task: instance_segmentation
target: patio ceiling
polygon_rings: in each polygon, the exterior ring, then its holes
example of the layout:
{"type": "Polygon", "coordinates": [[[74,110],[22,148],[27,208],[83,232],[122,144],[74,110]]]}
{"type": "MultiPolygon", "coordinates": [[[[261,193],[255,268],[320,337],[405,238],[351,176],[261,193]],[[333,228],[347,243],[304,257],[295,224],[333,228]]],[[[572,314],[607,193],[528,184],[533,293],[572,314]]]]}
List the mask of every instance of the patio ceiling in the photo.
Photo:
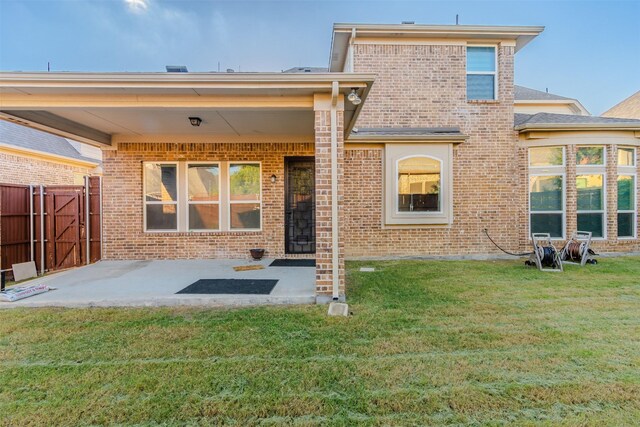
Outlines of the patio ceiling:
{"type": "MultiPolygon", "coordinates": [[[[29,126],[96,145],[110,145],[114,137],[160,135],[229,135],[237,137],[267,135],[314,136],[314,95],[321,93],[331,94],[332,82],[339,82],[340,93],[346,96],[355,87],[364,102],[374,76],[367,74],[325,73],[296,75],[279,73],[112,73],[106,74],[84,73],[0,73],[0,118],[17,122],[29,126]],[[203,123],[198,127],[191,126],[188,118],[193,116],[201,118],[203,123]]],[[[350,131],[362,106],[345,101],[345,133],[350,131]]]]}

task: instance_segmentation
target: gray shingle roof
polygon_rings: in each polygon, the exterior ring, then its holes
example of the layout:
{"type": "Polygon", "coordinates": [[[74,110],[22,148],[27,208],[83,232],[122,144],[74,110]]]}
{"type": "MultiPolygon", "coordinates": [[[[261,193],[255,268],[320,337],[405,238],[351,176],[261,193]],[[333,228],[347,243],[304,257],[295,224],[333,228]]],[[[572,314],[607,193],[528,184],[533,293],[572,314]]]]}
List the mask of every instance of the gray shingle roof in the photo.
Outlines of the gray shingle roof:
{"type": "Polygon", "coordinates": [[[13,146],[61,156],[74,159],[92,162],[97,164],[100,161],[83,156],[64,138],[4,120],[0,120],[0,143],[13,146]]]}
{"type": "Polygon", "coordinates": [[[324,73],[328,72],[328,68],[324,67],[294,67],[283,71],[283,73],[324,73]]]}
{"type": "Polygon", "coordinates": [[[569,98],[533,89],[517,85],[514,85],[514,100],[519,100],[573,100],[573,98],[569,98]]]}
{"type": "Polygon", "coordinates": [[[573,126],[584,127],[601,125],[605,127],[625,126],[640,127],[640,120],[635,119],[613,118],[607,118],[603,117],[545,113],[533,114],[514,114],[514,124],[515,128],[536,125],[543,127],[544,125],[559,126],[565,125],[569,127],[573,126]]]}

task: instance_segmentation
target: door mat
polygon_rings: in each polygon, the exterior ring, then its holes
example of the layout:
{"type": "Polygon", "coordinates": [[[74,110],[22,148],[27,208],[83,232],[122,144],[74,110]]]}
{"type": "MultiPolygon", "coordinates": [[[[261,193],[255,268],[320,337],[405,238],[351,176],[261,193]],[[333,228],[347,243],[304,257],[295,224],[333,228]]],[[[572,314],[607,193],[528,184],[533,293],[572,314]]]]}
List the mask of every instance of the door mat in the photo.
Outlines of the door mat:
{"type": "Polygon", "coordinates": [[[316,263],[314,259],[276,259],[269,265],[272,267],[315,267],[316,263]]]}
{"type": "Polygon", "coordinates": [[[240,271],[259,270],[266,268],[262,265],[256,264],[258,265],[249,265],[239,266],[235,266],[232,268],[236,271],[240,271]]]}
{"type": "Polygon", "coordinates": [[[175,294],[262,294],[269,295],[279,280],[272,279],[268,280],[264,279],[260,280],[256,279],[201,279],[179,291],[175,294]]]}

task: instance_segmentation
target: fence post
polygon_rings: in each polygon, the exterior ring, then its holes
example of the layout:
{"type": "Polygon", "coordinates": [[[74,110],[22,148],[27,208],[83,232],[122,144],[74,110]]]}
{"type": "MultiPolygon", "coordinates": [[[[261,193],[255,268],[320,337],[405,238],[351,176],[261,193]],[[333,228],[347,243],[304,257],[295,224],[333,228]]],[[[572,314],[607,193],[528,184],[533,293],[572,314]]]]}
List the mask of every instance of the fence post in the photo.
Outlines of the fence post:
{"type": "Polygon", "coordinates": [[[44,201],[44,187],[41,183],[39,187],[40,197],[40,224],[41,252],[40,256],[41,260],[41,275],[44,275],[45,271],[45,225],[44,214],[45,216],[44,209],[45,204],[44,201]]]}
{"type": "Polygon", "coordinates": [[[34,252],[35,248],[34,243],[34,185],[29,185],[29,207],[30,211],[29,222],[29,230],[30,240],[29,244],[30,248],[30,260],[35,262],[35,257],[34,252]]]}
{"type": "Polygon", "coordinates": [[[90,179],[88,175],[85,175],[84,179],[85,185],[85,189],[84,193],[85,199],[85,227],[86,249],[86,260],[85,264],[88,265],[90,264],[90,259],[91,241],[90,236],[91,232],[90,215],[90,179]]]}

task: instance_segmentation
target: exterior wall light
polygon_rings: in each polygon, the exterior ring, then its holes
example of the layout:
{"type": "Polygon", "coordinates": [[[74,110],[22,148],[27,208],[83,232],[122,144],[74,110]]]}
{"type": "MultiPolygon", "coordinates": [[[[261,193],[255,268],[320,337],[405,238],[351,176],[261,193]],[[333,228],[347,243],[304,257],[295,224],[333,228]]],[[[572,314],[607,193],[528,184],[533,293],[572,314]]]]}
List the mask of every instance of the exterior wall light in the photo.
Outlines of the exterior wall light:
{"type": "Polygon", "coordinates": [[[271,182],[275,184],[277,179],[277,177],[274,173],[270,178],[271,182]]]}
{"type": "Polygon", "coordinates": [[[352,88],[351,93],[348,94],[347,99],[354,105],[359,105],[362,101],[360,97],[358,95],[355,88],[352,88]]]}
{"type": "Polygon", "coordinates": [[[199,127],[202,122],[202,119],[198,117],[189,117],[190,124],[195,127],[199,127]]]}

